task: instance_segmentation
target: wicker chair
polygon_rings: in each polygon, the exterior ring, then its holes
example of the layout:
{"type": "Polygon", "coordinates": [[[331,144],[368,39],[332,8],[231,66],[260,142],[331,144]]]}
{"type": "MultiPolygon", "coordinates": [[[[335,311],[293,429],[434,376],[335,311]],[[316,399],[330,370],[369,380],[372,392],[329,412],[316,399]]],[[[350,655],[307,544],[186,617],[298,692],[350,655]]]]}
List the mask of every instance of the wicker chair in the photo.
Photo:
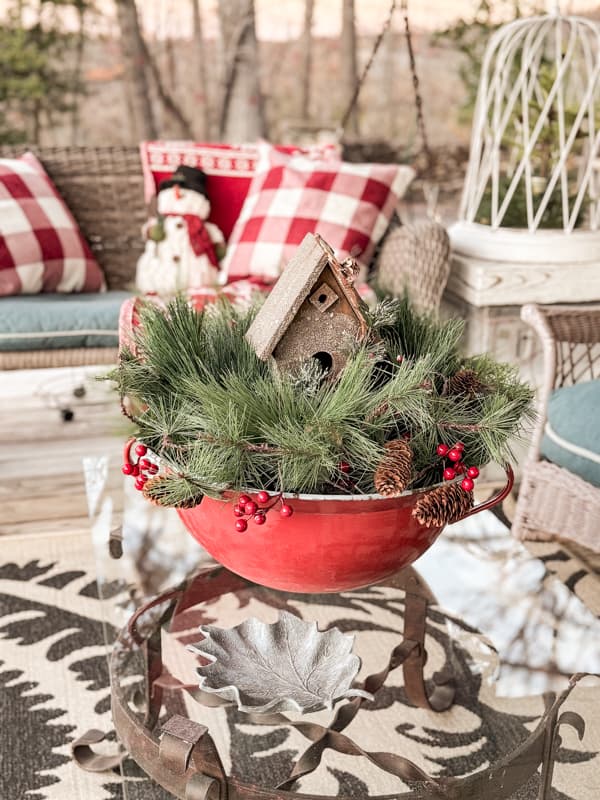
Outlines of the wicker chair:
{"type": "Polygon", "coordinates": [[[547,419],[547,404],[551,392],[561,387],[600,377],[600,306],[546,306],[527,305],[522,308],[521,318],[535,329],[542,342],[544,365],[544,383],[540,391],[540,410],[527,462],[525,466],[512,529],[517,537],[524,540],[568,540],[600,553],[600,489],[551,462],[541,459],[540,448],[547,419]]]}
{"type": "MultiPolygon", "coordinates": [[[[109,290],[127,289],[133,283],[136,262],[143,246],[139,231],[147,216],[143,190],[143,181],[138,147],[5,147],[0,147],[0,158],[15,158],[27,150],[34,152],[40,160],[73,214],[105,274],[109,290]]],[[[0,370],[92,365],[116,362],[116,347],[62,348],[61,349],[0,352],[0,370]]]]}

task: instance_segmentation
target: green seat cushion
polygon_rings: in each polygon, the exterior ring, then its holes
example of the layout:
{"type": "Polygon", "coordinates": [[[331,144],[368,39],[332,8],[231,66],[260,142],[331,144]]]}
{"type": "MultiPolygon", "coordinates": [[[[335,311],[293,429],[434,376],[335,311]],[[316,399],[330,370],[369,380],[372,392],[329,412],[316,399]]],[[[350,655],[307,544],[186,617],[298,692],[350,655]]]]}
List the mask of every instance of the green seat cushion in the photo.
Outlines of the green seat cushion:
{"type": "Polygon", "coordinates": [[[132,294],[125,291],[109,291],[100,293],[23,295],[0,298],[0,351],[17,351],[93,347],[118,347],[118,325],[120,306],[132,294]]]}
{"type": "Polygon", "coordinates": [[[577,475],[589,483],[600,487],[600,379],[554,390],[548,402],[548,417],[540,452],[545,458],[577,475]]]}

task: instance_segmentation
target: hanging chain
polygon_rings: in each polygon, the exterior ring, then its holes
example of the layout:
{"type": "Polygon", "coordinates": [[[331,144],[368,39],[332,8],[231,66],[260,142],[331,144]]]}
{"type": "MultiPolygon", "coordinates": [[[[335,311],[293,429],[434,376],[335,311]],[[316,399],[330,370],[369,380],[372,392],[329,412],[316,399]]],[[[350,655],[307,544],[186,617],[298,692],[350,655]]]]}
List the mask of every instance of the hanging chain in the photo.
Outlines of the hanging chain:
{"type": "MultiPolygon", "coordinates": [[[[428,140],[423,111],[423,104],[417,71],[408,12],[408,0],[401,0],[401,9],[403,13],[405,33],[409,58],[409,62],[415,99],[417,131],[421,144],[421,150],[425,155],[428,167],[431,162],[431,152],[428,140]]],[[[371,54],[356,85],[351,99],[341,121],[341,129],[344,131],[357,102],[360,93],[384,38],[390,29],[397,6],[397,0],[392,0],[387,18],[375,41],[371,54]]]]}
{"type": "Polygon", "coordinates": [[[424,118],[422,97],[420,91],[420,86],[417,71],[408,12],[408,0],[402,0],[401,5],[401,9],[403,13],[406,39],[411,73],[415,99],[417,130],[421,141],[422,150],[426,157],[428,166],[431,162],[431,151],[429,145],[424,118]]]}
{"type": "Polygon", "coordinates": [[[351,99],[340,123],[342,131],[345,131],[346,126],[355,107],[363,85],[368,75],[377,53],[384,38],[392,23],[394,13],[396,9],[396,0],[392,0],[388,16],[381,30],[376,39],[370,56],[356,85],[351,99]]]}

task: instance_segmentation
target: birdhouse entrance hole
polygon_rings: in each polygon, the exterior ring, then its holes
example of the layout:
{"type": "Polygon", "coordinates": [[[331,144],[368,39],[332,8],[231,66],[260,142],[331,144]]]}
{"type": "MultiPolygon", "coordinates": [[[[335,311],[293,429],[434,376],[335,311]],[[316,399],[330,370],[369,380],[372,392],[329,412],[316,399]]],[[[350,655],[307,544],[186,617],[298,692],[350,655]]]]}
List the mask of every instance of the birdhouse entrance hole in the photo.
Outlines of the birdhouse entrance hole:
{"type": "Polygon", "coordinates": [[[312,356],[320,365],[324,373],[328,373],[331,369],[333,365],[333,358],[331,354],[324,351],[319,351],[312,356]]]}

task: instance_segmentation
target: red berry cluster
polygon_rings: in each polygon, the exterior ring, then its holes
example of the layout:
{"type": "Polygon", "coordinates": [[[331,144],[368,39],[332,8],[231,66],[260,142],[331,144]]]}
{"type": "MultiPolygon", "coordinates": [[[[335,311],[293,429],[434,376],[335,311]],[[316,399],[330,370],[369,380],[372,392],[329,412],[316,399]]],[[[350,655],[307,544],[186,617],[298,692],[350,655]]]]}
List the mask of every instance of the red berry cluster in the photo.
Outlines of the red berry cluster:
{"type": "Polygon", "coordinates": [[[248,496],[242,493],[233,509],[234,516],[236,517],[235,527],[238,532],[246,532],[248,525],[248,520],[251,519],[256,525],[263,525],[266,521],[266,515],[278,502],[282,502],[279,511],[281,517],[288,518],[292,516],[293,512],[293,508],[284,502],[281,494],[272,497],[269,493],[263,490],[256,495],[257,503],[248,496]]]}
{"type": "Polygon", "coordinates": [[[461,482],[461,487],[468,492],[473,490],[474,486],[474,481],[480,474],[478,467],[474,466],[467,467],[463,462],[464,454],[464,444],[461,442],[457,442],[451,447],[443,443],[438,444],[437,449],[438,456],[449,460],[454,465],[446,467],[443,472],[443,478],[447,481],[454,480],[459,475],[465,475],[461,482]]]}
{"type": "Polygon", "coordinates": [[[140,491],[143,490],[145,484],[150,476],[156,474],[159,470],[158,465],[146,457],[148,450],[146,446],[142,444],[135,445],[134,451],[138,458],[137,463],[132,463],[128,460],[123,464],[122,469],[123,474],[134,477],[135,479],[135,488],[140,491]]]}

